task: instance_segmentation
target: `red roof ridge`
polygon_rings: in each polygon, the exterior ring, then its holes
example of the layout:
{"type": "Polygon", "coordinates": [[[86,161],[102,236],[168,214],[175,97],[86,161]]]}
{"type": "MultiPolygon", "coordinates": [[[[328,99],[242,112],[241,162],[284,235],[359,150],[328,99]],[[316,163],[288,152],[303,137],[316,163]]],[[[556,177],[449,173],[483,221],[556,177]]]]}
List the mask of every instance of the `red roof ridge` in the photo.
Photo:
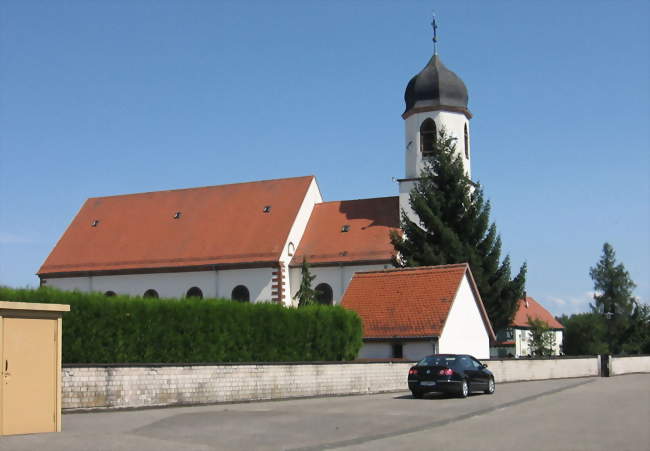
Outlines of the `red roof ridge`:
{"type": "Polygon", "coordinates": [[[168,189],[162,190],[148,191],[133,193],[120,194],[105,196],[96,196],[88,198],[88,200],[117,198],[122,197],[142,195],[166,193],[170,192],[193,191],[214,188],[218,188],[237,185],[246,185],[273,182],[279,182],[287,180],[310,179],[315,179],[315,175],[306,175],[308,176],[287,177],[272,179],[229,183],[217,185],[209,185],[197,187],[181,188],[168,189]]]}
{"type": "Polygon", "coordinates": [[[456,264],[439,265],[429,266],[410,267],[398,268],[389,268],[380,270],[357,272],[354,275],[354,277],[361,276],[369,276],[375,274],[395,273],[399,272],[420,271],[434,270],[442,272],[444,270],[467,268],[469,267],[468,263],[460,263],[456,264]]]}

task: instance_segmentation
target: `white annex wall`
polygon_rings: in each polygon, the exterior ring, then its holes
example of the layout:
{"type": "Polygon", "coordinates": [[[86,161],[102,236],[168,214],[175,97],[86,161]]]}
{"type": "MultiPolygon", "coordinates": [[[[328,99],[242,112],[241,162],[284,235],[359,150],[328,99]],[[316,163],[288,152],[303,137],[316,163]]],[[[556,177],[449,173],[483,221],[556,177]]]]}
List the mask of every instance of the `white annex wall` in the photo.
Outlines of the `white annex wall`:
{"type": "Polygon", "coordinates": [[[283,249],[280,259],[284,267],[286,277],[285,284],[285,293],[283,297],[283,303],[286,305],[294,305],[292,293],[296,292],[301,281],[298,280],[298,285],[294,290],[292,282],[296,280],[291,275],[291,271],[289,264],[295,251],[298,247],[303,236],[307,225],[313,211],[314,205],[323,201],[322,196],[315,178],[314,178],[310,185],[297,215],[291,228],[283,249]]]}
{"type": "Polygon", "coordinates": [[[469,354],[480,359],[486,359],[490,357],[489,336],[478,306],[466,275],[465,275],[454,300],[439,340],[439,353],[469,354]]]}
{"type": "MultiPolygon", "coordinates": [[[[324,266],[310,267],[310,272],[316,277],[312,283],[312,289],[322,283],[326,283],[332,288],[334,305],[338,305],[342,299],[343,295],[353,276],[357,272],[374,271],[392,268],[391,264],[380,264],[376,265],[352,265],[348,266],[342,265],[324,266]]],[[[291,281],[291,299],[295,296],[299,288],[301,281],[301,267],[292,267],[289,272],[291,281]]]]}
{"type": "Polygon", "coordinates": [[[251,302],[259,302],[270,301],[272,297],[271,289],[273,268],[256,268],[254,269],[241,269],[169,273],[126,275],[115,275],[69,278],[57,278],[47,279],[46,285],[69,291],[76,290],[84,292],[94,291],[99,292],[113,291],[119,294],[142,296],[146,290],[155,289],[161,297],[181,298],[185,296],[190,287],[199,287],[203,293],[204,297],[219,297],[230,298],[233,288],[240,284],[247,287],[250,294],[251,302]]]}
{"type": "Polygon", "coordinates": [[[393,353],[392,344],[402,344],[403,359],[414,361],[418,361],[427,356],[435,353],[434,343],[430,340],[414,341],[402,342],[397,339],[393,341],[379,342],[365,342],[362,347],[357,358],[366,359],[388,359],[393,357],[393,353]]]}
{"type": "Polygon", "coordinates": [[[359,353],[358,358],[365,359],[383,359],[390,358],[392,354],[392,350],[391,343],[381,342],[367,342],[363,344],[363,345],[359,353]]]}

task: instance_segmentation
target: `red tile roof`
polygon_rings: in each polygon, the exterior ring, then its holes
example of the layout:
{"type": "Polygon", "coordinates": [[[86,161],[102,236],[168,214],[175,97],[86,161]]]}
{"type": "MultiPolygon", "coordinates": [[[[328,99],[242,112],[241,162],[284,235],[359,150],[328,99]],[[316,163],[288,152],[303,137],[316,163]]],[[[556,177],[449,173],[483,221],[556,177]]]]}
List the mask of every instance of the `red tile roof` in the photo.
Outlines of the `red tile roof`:
{"type": "Polygon", "coordinates": [[[479,302],[479,307],[490,336],[494,340],[494,335],[474,282],[468,264],[458,264],[429,267],[410,268],[370,272],[355,273],[341,301],[343,307],[356,311],[362,319],[364,326],[364,338],[425,337],[440,336],[463,277],[467,274],[471,286],[479,302]]]}
{"type": "Polygon", "coordinates": [[[147,269],[189,267],[205,265],[274,262],[278,261],[292,225],[314,176],[196,188],[95,198],[87,200],[39,271],[39,275],[93,271],[138,270],[147,269]],[[262,211],[267,205],[272,207],[267,214],[262,211]],[[174,219],[176,212],[180,212],[180,218],[174,219]],[[93,221],[99,221],[93,228],[93,221]]]}
{"type": "Polygon", "coordinates": [[[399,197],[385,197],[343,201],[327,202],[316,205],[292,261],[292,265],[300,265],[305,256],[311,264],[381,261],[389,262],[393,254],[393,248],[389,236],[390,230],[397,230],[399,226],[399,197]],[[342,227],[348,225],[347,231],[343,232],[342,227]]]}
{"type": "Polygon", "coordinates": [[[529,327],[528,321],[528,317],[540,319],[546,322],[550,328],[557,329],[563,329],[564,327],[554,318],[552,314],[531,297],[527,297],[519,301],[519,308],[511,325],[515,327],[529,327]]]}

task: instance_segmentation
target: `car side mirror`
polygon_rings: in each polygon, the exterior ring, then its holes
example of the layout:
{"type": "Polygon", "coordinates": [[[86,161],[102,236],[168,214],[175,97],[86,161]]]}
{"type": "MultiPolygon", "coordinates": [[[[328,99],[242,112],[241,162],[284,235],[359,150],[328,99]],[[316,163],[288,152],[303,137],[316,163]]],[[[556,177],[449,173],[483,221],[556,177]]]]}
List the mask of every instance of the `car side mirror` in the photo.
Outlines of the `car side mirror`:
{"type": "Polygon", "coordinates": [[[489,366],[487,364],[483,363],[482,366],[483,368],[487,368],[489,366]]]}

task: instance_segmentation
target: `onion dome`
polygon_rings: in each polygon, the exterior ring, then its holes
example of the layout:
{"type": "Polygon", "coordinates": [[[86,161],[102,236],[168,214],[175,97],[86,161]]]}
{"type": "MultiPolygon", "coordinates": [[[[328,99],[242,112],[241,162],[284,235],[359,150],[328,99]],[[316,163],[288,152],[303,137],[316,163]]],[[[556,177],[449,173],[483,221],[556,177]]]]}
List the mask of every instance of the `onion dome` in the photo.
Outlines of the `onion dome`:
{"type": "Polygon", "coordinates": [[[405,94],[406,111],[401,115],[405,118],[417,112],[437,110],[443,110],[461,112],[470,117],[472,116],[468,109],[468,91],[463,81],[453,72],[443,65],[438,55],[434,54],[426,66],[408,82],[405,94]]]}

